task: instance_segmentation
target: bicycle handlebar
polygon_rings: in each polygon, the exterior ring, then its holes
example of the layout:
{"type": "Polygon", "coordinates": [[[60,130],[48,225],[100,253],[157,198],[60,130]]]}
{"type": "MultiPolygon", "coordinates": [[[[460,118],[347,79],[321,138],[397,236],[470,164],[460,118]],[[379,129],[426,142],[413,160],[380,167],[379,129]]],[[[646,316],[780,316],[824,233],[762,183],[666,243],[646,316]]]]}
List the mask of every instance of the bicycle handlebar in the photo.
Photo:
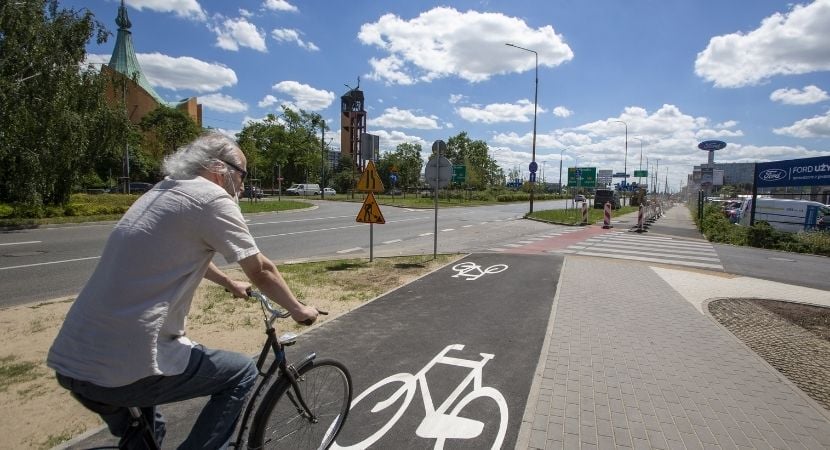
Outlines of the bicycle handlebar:
{"type": "MultiPolygon", "coordinates": [[[[290,317],[290,313],[284,310],[278,308],[271,302],[269,298],[259,291],[250,289],[246,290],[248,296],[259,300],[261,304],[272,316],[271,321],[272,321],[276,318],[285,318],[290,317]]],[[[314,319],[308,319],[300,323],[308,326],[314,323],[314,319]]],[[[317,309],[318,313],[322,315],[328,315],[328,312],[323,310],[317,309]]],[[[299,302],[304,305],[306,303],[299,302]]]]}

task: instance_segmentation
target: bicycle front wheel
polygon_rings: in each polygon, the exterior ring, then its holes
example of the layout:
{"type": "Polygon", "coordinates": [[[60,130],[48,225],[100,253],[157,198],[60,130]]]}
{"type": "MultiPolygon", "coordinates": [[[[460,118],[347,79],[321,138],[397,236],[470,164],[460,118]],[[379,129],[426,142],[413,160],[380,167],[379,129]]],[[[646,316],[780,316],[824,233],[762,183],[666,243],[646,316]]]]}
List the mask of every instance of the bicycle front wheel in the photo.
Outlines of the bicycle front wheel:
{"type": "Polygon", "coordinates": [[[333,443],[345,421],[350,407],[352,392],[351,377],[346,367],[338,361],[327,359],[315,359],[299,369],[296,388],[285,378],[270,388],[254,416],[248,444],[248,449],[326,449],[333,443]],[[313,416],[308,414],[301,405],[299,398],[300,395],[313,416]]]}

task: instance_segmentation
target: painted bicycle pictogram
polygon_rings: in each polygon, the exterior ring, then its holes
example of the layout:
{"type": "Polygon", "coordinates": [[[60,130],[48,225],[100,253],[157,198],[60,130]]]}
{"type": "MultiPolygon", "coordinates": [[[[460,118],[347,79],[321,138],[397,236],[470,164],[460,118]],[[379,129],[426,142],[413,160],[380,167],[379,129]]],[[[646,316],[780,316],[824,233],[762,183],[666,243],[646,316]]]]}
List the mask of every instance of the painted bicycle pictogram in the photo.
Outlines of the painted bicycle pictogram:
{"type": "Polygon", "coordinates": [[[491,448],[499,449],[504,441],[508,420],[508,412],[506,400],[499,391],[491,387],[482,386],[482,375],[484,366],[494,358],[493,354],[480,353],[482,360],[470,360],[447,356],[450,351],[465,349],[463,344],[454,344],[446,347],[431,360],[425,367],[415,374],[401,373],[390,376],[372,385],[353,400],[351,406],[352,410],[373,393],[389,384],[398,383],[402,385],[387,398],[382,399],[373,405],[369,404],[371,413],[378,413],[400,402],[400,407],[381,428],[368,437],[356,443],[341,446],[341,442],[335,442],[330,449],[365,449],[378,441],[392,429],[408,408],[414,397],[416,392],[420,386],[425,412],[425,416],[416,429],[416,436],[427,439],[436,439],[434,449],[442,450],[447,439],[473,439],[481,435],[484,429],[484,422],[459,416],[462,410],[474,400],[481,398],[490,398],[495,402],[499,411],[498,430],[491,448]],[[437,364],[443,364],[467,368],[471,371],[452,392],[445,401],[435,408],[427,382],[426,373],[437,364]],[[473,389],[458,400],[470,384],[473,389]]]}
{"type": "Polygon", "coordinates": [[[457,272],[459,272],[451,277],[457,278],[462,277],[469,281],[476,280],[487,274],[494,274],[502,272],[509,267],[505,264],[498,264],[492,265],[484,269],[479,265],[471,261],[464,262],[453,265],[452,270],[457,272]]]}

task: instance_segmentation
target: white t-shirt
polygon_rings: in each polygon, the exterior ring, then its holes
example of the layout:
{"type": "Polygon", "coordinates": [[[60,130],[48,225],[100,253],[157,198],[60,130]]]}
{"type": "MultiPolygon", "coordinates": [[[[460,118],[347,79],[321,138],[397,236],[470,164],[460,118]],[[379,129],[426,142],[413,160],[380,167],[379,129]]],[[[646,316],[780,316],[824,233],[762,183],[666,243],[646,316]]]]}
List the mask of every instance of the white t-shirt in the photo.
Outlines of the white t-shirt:
{"type": "Polygon", "coordinates": [[[230,264],[259,253],[238,206],[223,188],[200,176],[189,180],[165,179],[139,198],[118,223],[109,238],[96,269],[70,309],[63,325],[48,354],[47,365],[63,375],[107,387],[123,386],[152,375],[177,375],[185,370],[193,344],[185,335],[185,323],[194,293],[216,251],[230,264]]]}

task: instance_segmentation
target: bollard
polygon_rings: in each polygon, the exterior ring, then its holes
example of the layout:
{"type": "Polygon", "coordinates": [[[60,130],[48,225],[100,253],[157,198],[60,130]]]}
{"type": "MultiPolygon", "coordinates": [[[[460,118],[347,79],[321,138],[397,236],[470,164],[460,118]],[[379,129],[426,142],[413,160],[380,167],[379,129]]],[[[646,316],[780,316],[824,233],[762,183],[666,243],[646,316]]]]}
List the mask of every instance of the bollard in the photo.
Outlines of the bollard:
{"type": "Polygon", "coordinates": [[[587,226],[588,222],[588,213],[587,202],[582,202],[582,224],[587,226]]]}
{"type": "Polygon", "coordinates": [[[638,233],[642,233],[647,232],[644,228],[643,224],[644,220],[644,213],[642,204],[640,204],[638,210],[638,222],[637,227],[634,231],[638,233]]]}
{"type": "Polygon", "coordinates": [[[614,227],[611,224],[611,204],[610,202],[606,202],[604,206],[604,212],[603,229],[609,229],[614,227]]]}

